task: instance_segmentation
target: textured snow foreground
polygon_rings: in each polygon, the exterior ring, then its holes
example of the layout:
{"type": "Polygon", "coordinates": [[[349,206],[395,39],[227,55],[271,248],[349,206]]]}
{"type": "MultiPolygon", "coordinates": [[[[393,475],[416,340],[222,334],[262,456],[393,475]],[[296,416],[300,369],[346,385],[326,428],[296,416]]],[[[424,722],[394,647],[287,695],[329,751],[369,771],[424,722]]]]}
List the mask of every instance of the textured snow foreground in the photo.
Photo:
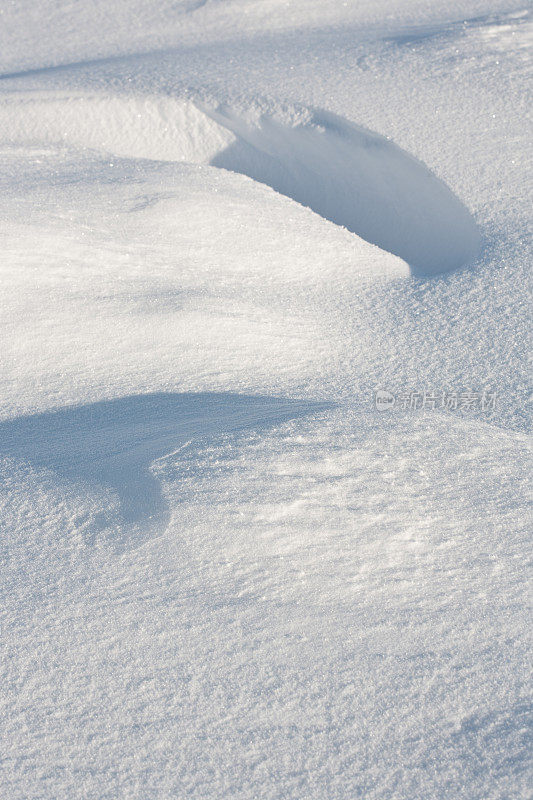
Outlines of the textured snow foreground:
{"type": "Polygon", "coordinates": [[[529,550],[527,372],[528,286],[527,80],[532,27],[525,3],[488,0],[352,0],[215,0],[83,2],[21,0],[0,7],[0,176],[2,358],[0,436],[2,562],[1,795],[7,798],[314,798],[480,798],[527,798],[531,783],[527,579],[529,550]],[[397,398],[393,407],[374,408],[376,389],[397,398]],[[447,398],[446,410],[423,394],[447,398]]]}

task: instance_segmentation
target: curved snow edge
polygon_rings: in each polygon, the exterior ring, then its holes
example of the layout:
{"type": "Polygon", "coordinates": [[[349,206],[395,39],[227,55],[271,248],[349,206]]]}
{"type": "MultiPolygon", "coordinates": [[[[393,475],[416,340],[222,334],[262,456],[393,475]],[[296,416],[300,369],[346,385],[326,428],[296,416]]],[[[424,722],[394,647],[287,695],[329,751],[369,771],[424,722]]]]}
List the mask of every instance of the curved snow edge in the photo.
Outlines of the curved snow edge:
{"type": "Polygon", "coordinates": [[[222,105],[215,107],[171,97],[20,93],[5,95],[0,103],[0,139],[11,144],[62,143],[102,150],[118,156],[212,165],[246,175],[265,184],[407,262],[416,273],[428,275],[450,271],[469,263],[479,251],[480,239],[478,228],[468,210],[446,185],[423,164],[390,141],[329,112],[295,106],[264,111],[251,107],[247,113],[222,105]]]}

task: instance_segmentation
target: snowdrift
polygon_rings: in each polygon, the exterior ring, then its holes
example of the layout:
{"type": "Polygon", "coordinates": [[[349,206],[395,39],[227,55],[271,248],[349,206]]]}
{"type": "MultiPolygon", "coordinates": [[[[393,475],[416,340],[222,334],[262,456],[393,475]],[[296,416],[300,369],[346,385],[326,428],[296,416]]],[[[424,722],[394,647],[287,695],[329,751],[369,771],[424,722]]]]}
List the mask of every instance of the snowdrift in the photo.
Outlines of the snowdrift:
{"type": "Polygon", "coordinates": [[[93,96],[7,94],[0,107],[0,133],[3,141],[14,143],[64,143],[102,150],[118,156],[207,164],[241,173],[267,185],[370,242],[404,259],[416,273],[431,274],[451,271],[471,261],[479,248],[479,233],[470,213],[450,189],[422,164],[388,140],[328,112],[306,108],[270,106],[239,109],[204,104],[192,99],[177,99],[169,97],[93,96]]]}

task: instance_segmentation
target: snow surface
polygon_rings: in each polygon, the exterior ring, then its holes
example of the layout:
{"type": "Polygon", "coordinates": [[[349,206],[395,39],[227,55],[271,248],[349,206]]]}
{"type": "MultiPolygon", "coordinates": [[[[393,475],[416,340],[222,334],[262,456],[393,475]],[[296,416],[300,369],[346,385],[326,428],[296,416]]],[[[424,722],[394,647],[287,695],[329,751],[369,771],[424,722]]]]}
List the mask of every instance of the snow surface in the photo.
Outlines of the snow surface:
{"type": "Polygon", "coordinates": [[[0,439],[2,798],[343,798],[528,799],[531,785],[531,674],[528,596],[530,466],[527,357],[530,307],[528,165],[532,24],[525,2],[479,0],[184,0],[180,2],[21,0],[0,5],[0,218],[2,225],[0,304],[2,331],[0,439]],[[375,410],[374,392],[495,392],[495,407],[464,410],[375,410]]]}

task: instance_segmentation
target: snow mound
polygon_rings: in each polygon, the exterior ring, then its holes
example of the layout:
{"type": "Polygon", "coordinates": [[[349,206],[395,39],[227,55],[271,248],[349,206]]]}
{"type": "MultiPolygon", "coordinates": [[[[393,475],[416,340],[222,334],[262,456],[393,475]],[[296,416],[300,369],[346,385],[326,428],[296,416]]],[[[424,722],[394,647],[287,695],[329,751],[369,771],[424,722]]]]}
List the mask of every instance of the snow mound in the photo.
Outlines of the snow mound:
{"type": "Polygon", "coordinates": [[[208,164],[241,173],[263,183],[406,261],[416,273],[433,274],[453,270],[471,261],[479,248],[479,233],[471,214],[449,188],[421,163],[388,140],[328,112],[302,108],[239,111],[223,106],[215,108],[186,99],[146,96],[74,96],[55,94],[6,95],[0,106],[0,136],[8,144],[66,143],[102,150],[119,156],[208,164]]]}

